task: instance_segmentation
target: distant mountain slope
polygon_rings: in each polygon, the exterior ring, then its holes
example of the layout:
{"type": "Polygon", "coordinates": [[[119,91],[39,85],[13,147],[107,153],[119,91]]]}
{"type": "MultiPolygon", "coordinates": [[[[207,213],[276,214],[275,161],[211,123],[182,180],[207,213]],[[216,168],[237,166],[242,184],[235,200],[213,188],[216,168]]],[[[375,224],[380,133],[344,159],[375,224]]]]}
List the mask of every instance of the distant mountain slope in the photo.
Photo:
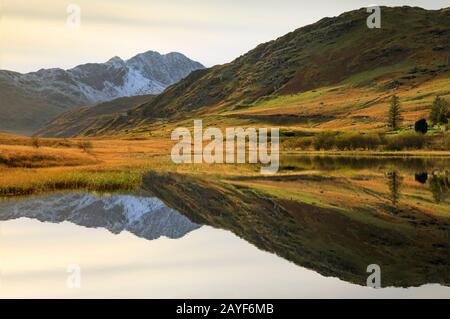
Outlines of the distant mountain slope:
{"type": "Polygon", "coordinates": [[[57,69],[42,69],[36,72],[24,74],[10,71],[0,71],[0,130],[5,130],[19,132],[33,132],[53,117],[73,107],[97,103],[114,99],[118,97],[160,93],[168,86],[175,83],[195,70],[205,68],[199,63],[191,60],[179,53],[171,53],[164,55],[152,51],[148,51],[125,61],[116,56],[105,63],[92,63],[81,65],[69,70],[57,69]]]}
{"type": "MultiPolygon", "coordinates": [[[[45,99],[37,96],[32,93],[5,80],[2,80],[0,75],[0,130],[23,134],[29,134],[41,124],[49,120],[49,119],[66,110],[66,108],[47,103],[45,99]]],[[[1,73],[6,71],[0,71],[1,73]]]]}
{"type": "Polygon", "coordinates": [[[48,122],[43,129],[37,132],[36,135],[46,137],[71,137],[75,136],[100,134],[102,129],[109,125],[113,125],[115,120],[126,116],[127,111],[137,107],[142,104],[147,103],[154,99],[155,95],[138,95],[138,96],[118,98],[114,100],[93,105],[76,108],[62,114],[48,122]]]}

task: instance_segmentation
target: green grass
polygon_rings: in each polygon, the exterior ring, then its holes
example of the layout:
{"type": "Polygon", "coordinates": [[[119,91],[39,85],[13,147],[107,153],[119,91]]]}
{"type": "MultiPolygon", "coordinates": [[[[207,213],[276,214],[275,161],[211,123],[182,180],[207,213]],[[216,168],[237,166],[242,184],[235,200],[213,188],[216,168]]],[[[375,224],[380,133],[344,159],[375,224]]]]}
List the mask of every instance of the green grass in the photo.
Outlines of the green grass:
{"type": "Polygon", "coordinates": [[[261,110],[283,108],[287,106],[294,105],[299,105],[306,102],[310,102],[315,100],[319,100],[319,98],[328,92],[333,90],[340,89],[342,86],[333,86],[329,87],[325,87],[296,94],[287,95],[279,96],[275,96],[268,98],[263,98],[257,101],[253,104],[248,106],[245,110],[261,110]]]}
{"type": "Polygon", "coordinates": [[[341,83],[343,85],[349,85],[353,86],[362,84],[366,82],[374,80],[382,76],[386,76],[387,74],[401,72],[410,69],[414,67],[414,62],[410,60],[406,60],[397,64],[386,66],[381,67],[370,70],[356,74],[348,78],[341,83]]]}

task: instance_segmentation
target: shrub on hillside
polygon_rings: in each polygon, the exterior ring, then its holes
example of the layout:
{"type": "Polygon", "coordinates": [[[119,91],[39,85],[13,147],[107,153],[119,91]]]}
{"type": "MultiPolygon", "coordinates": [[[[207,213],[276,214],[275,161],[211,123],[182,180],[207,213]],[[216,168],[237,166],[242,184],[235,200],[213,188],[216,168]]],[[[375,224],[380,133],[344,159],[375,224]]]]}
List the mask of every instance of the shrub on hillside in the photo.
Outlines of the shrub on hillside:
{"type": "Polygon", "coordinates": [[[335,144],[336,137],[336,133],[332,132],[325,131],[320,133],[315,136],[314,137],[312,141],[312,146],[313,146],[315,150],[329,150],[334,148],[335,144]]]}
{"type": "Polygon", "coordinates": [[[351,132],[349,133],[343,133],[337,136],[335,144],[338,149],[343,150],[352,150],[363,149],[368,150],[377,148],[382,144],[382,140],[378,134],[363,134],[355,132],[351,132]]]}
{"type": "Polygon", "coordinates": [[[336,137],[336,147],[341,150],[353,150],[359,148],[360,148],[363,143],[363,138],[361,134],[354,132],[351,132],[347,133],[343,133],[336,137]]]}
{"type": "Polygon", "coordinates": [[[80,141],[78,146],[80,146],[78,147],[84,151],[84,152],[89,153],[93,147],[92,142],[84,140],[82,141],[80,141]]]}
{"type": "Polygon", "coordinates": [[[420,149],[424,146],[425,142],[425,138],[423,134],[412,132],[404,133],[388,137],[387,140],[386,149],[391,150],[397,150],[416,149],[420,149]]]}
{"type": "Polygon", "coordinates": [[[313,138],[311,137],[294,137],[287,139],[288,140],[284,143],[284,147],[286,147],[288,149],[300,149],[305,150],[310,148],[312,143],[313,138]]]}
{"type": "Polygon", "coordinates": [[[41,145],[41,143],[39,139],[38,138],[34,138],[34,136],[31,140],[31,145],[36,148],[39,148],[41,145]]]}
{"type": "Polygon", "coordinates": [[[351,151],[352,150],[375,150],[379,149],[396,150],[419,149],[424,147],[426,140],[424,134],[412,132],[408,132],[396,135],[386,137],[384,134],[377,134],[375,133],[363,134],[356,132],[337,133],[326,131],[318,134],[311,138],[295,139],[286,143],[286,147],[307,149],[311,146],[316,150],[329,150],[334,149],[351,151]]]}

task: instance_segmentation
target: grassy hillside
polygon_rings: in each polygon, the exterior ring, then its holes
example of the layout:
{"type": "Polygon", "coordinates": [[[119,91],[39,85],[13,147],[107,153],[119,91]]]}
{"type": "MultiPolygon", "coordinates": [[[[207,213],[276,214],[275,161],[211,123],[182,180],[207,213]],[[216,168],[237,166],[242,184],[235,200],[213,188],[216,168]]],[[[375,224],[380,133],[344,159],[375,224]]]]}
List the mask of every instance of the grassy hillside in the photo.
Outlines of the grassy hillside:
{"type": "Polygon", "coordinates": [[[102,103],[91,106],[80,107],[62,114],[49,122],[44,129],[37,132],[36,135],[40,136],[63,137],[67,137],[85,135],[101,134],[101,130],[108,125],[113,125],[114,121],[122,117],[126,116],[127,111],[140,105],[151,101],[155,97],[152,95],[141,95],[143,96],[125,97],[102,103]]]}
{"type": "Polygon", "coordinates": [[[399,95],[404,107],[404,116],[407,123],[428,114],[431,101],[435,95],[450,97],[450,67],[447,62],[450,49],[450,10],[439,10],[435,11],[408,7],[389,8],[382,7],[382,29],[368,29],[366,25],[367,13],[363,9],[346,13],[334,18],[325,18],[314,24],[301,28],[278,39],[261,45],[230,63],[203,70],[196,71],[152,100],[129,112],[129,116],[114,120],[114,126],[109,123],[99,129],[101,134],[136,134],[153,128],[162,121],[177,126],[181,121],[194,117],[201,117],[210,123],[237,124],[241,125],[266,123],[301,129],[323,129],[334,128],[363,130],[384,128],[389,98],[395,93],[399,95]]]}
{"type": "Polygon", "coordinates": [[[35,96],[15,86],[11,85],[5,81],[0,80],[0,127],[4,130],[24,134],[30,134],[33,132],[49,119],[66,110],[66,108],[53,104],[49,103],[43,99],[35,96]]]}

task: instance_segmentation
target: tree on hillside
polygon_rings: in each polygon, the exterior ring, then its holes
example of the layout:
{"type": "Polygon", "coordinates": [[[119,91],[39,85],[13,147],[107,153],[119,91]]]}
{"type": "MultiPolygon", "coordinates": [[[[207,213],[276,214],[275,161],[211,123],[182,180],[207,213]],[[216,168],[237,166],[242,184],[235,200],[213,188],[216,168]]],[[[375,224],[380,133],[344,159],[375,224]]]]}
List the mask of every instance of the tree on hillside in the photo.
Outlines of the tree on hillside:
{"type": "Polygon", "coordinates": [[[393,130],[397,130],[399,127],[400,123],[402,120],[401,112],[400,107],[400,103],[399,98],[395,95],[394,95],[391,100],[391,104],[389,110],[389,115],[388,124],[390,129],[393,130]]]}
{"type": "Polygon", "coordinates": [[[444,99],[438,96],[437,96],[433,102],[431,109],[431,112],[429,118],[433,126],[438,125],[447,124],[448,122],[449,109],[448,102],[444,99]]]}

